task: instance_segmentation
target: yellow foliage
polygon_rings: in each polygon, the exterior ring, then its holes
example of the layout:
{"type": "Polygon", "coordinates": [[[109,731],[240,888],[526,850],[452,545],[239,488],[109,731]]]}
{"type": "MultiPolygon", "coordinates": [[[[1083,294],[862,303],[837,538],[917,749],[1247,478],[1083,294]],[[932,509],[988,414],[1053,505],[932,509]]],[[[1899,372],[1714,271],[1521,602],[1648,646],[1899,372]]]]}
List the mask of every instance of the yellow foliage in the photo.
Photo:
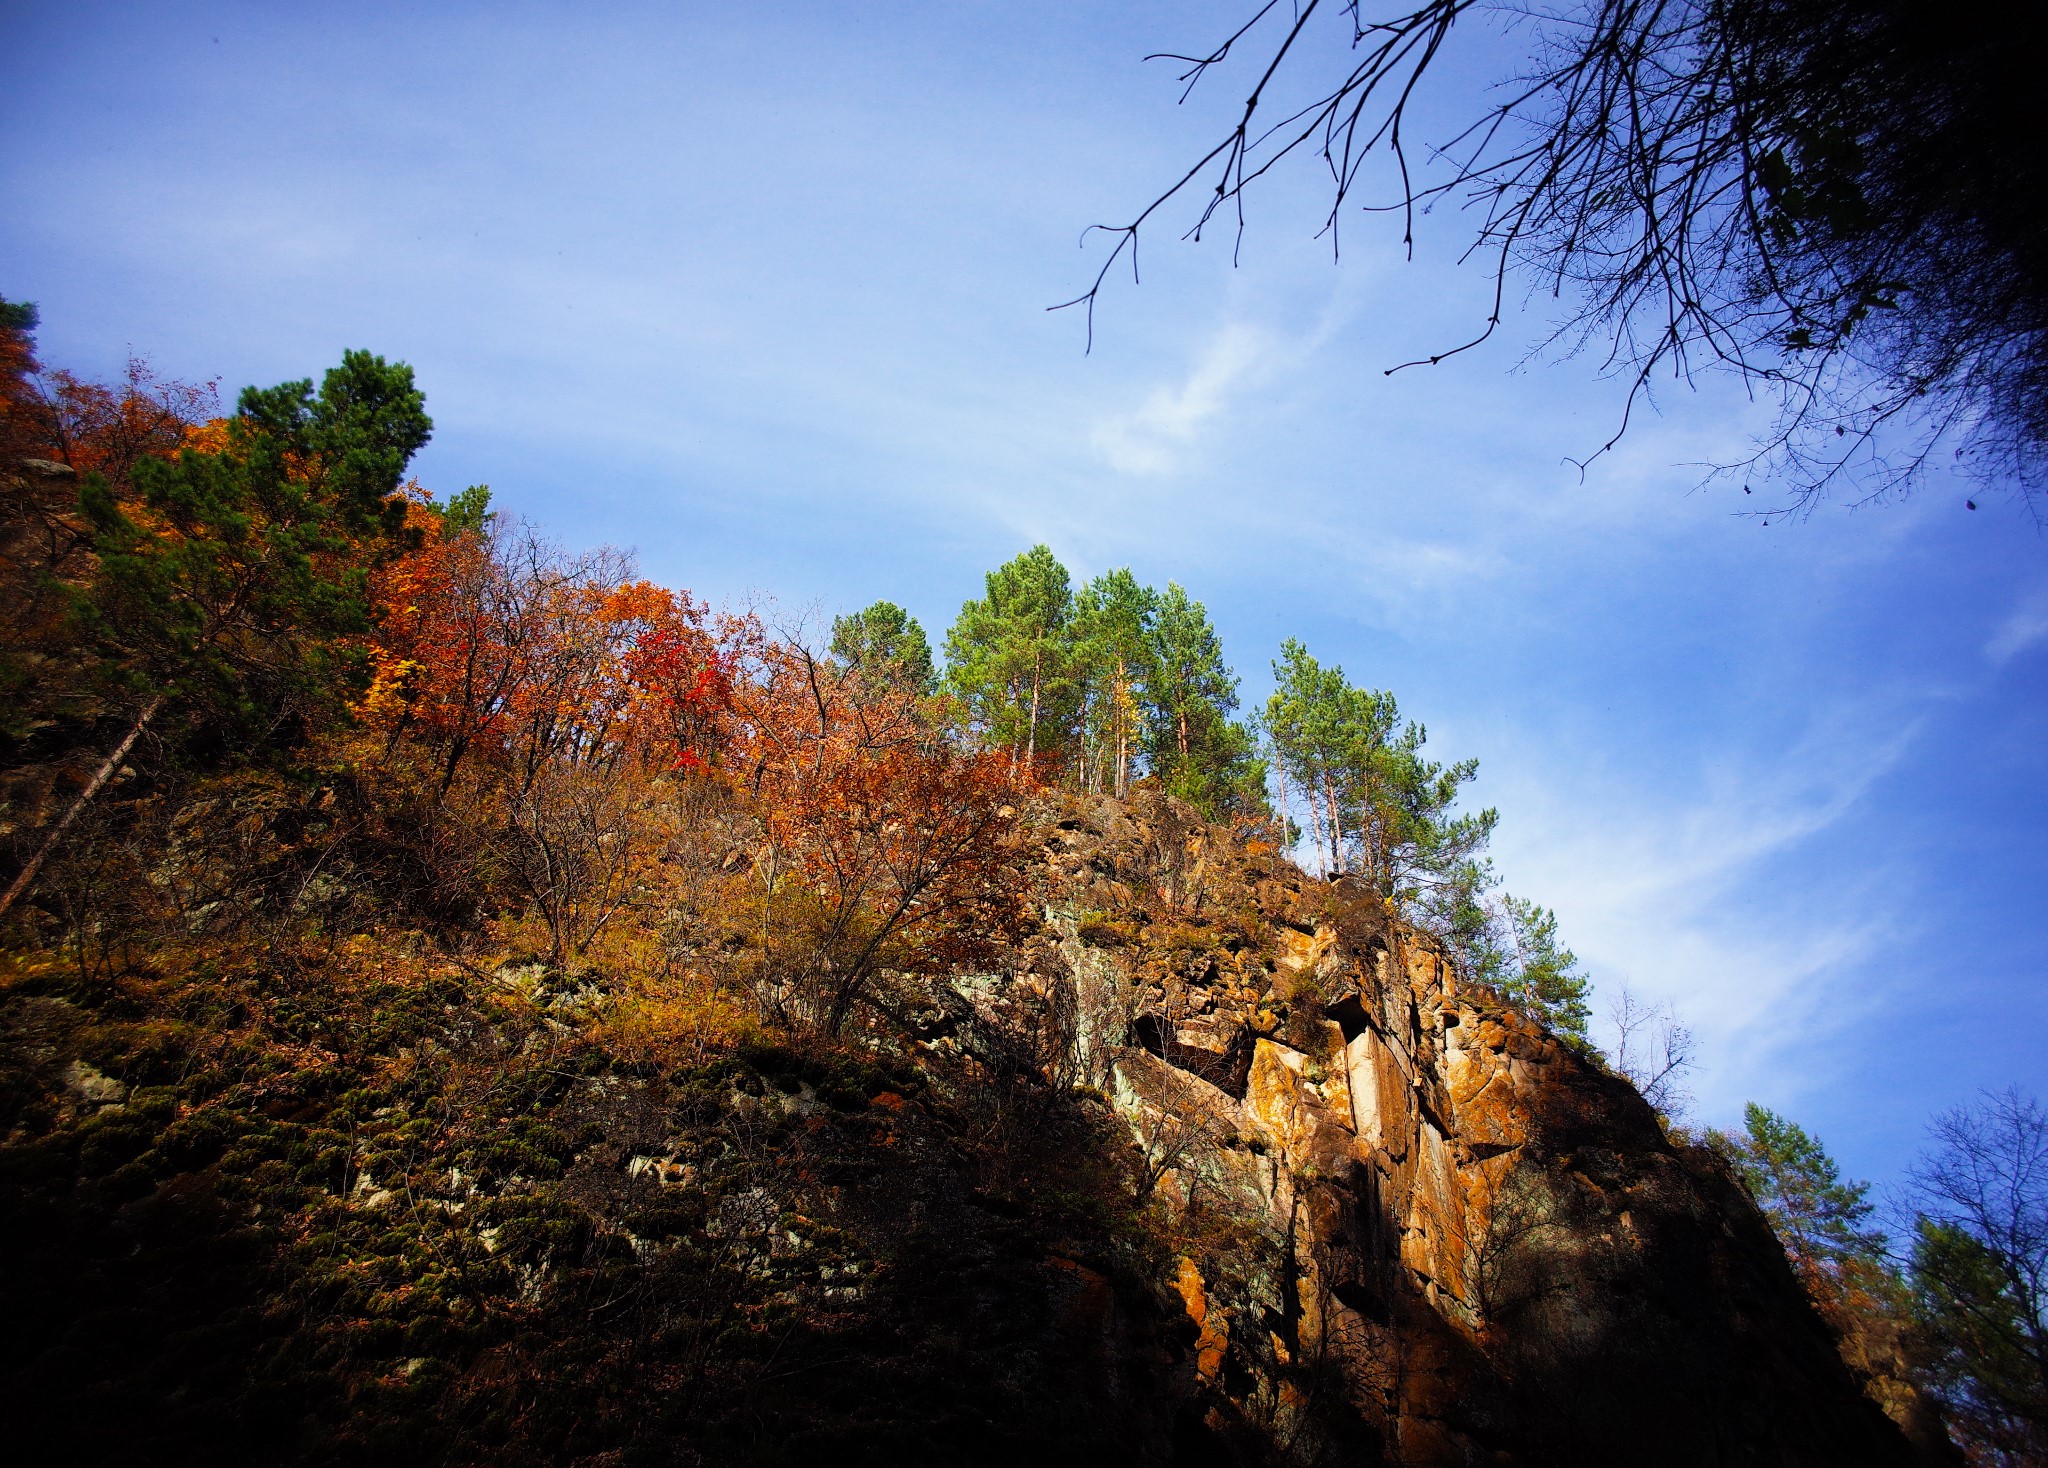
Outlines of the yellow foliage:
{"type": "Polygon", "coordinates": [[[229,441],[229,419],[215,418],[202,423],[190,425],[184,429],[181,447],[203,455],[217,455],[226,451],[229,441]]]}
{"type": "Polygon", "coordinates": [[[630,1063],[688,1068],[761,1036],[761,1028],[750,1007],[729,989],[702,974],[686,972],[671,978],[640,977],[630,980],[596,1010],[590,1037],[607,1051],[630,1063]]]}
{"type": "Polygon", "coordinates": [[[406,712],[424,669],[415,659],[394,656],[382,647],[372,647],[371,652],[373,670],[371,682],[361,698],[351,705],[351,711],[357,719],[372,727],[389,728],[406,712]]]}

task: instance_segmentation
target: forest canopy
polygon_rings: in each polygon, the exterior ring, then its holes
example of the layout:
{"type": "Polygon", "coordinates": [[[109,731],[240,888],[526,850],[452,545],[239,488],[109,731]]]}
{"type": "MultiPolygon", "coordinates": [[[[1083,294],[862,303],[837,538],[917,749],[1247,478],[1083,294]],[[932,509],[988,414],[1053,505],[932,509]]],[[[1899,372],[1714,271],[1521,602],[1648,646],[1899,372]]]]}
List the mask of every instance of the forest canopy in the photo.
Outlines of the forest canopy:
{"type": "MultiPolygon", "coordinates": [[[[431,428],[408,367],[354,351],[322,379],[242,392],[231,415],[215,416],[210,391],[161,382],[139,364],[119,386],[89,385],[34,363],[31,312],[14,310],[6,430],[22,474],[9,508],[7,677],[18,692],[6,758],[16,790],[43,814],[10,837],[8,907],[28,897],[79,821],[133,819],[145,807],[108,789],[146,750],[155,782],[229,768],[310,773],[341,758],[356,812],[329,830],[388,844],[410,876],[391,899],[435,921],[466,921],[514,902],[546,931],[545,953],[564,963],[596,942],[663,851],[663,807],[686,788],[740,778],[772,849],[771,870],[807,873],[808,956],[791,955],[788,1003],[842,1024],[880,968],[957,958],[957,917],[976,910],[1003,932],[997,809],[1036,787],[1123,798],[1142,784],[1291,851],[1305,837],[1322,871],[1356,880],[1439,937],[1473,979],[1499,984],[1570,1034],[1585,1035],[1585,982],[1544,910],[1499,895],[1484,852],[1497,816],[1458,809],[1477,763],[1436,764],[1389,693],[1356,687],[1291,641],[1274,667],[1281,686],[1258,719],[1240,714],[1239,682],[1205,606],[1175,581],[1159,589],[1118,568],[1080,584],[1044,544],[992,570],[944,635],[942,666],[917,620],[887,600],[834,620],[828,648],[817,650],[638,578],[618,551],[569,552],[493,508],[483,485],[436,500],[404,475],[431,428]],[[905,830],[899,810],[923,810],[912,845],[881,833],[905,830]]],[[[273,874],[282,891],[316,882],[311,871],[273,874]]],[[[103,931],[87,904],[71,920],[103,931]]]]}

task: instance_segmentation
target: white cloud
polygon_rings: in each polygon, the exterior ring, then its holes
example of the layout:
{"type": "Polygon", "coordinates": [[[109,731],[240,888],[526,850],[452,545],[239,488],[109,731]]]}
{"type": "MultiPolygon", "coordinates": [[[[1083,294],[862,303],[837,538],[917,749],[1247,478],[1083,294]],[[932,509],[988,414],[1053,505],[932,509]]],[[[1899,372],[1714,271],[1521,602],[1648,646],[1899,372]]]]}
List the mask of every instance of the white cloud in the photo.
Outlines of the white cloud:
{"type": "Polygon", "coordinates": [[[2002,666],[2024,651],[2048,640],[2048,583],[2042,583],[2021,598],[2004,619],[1984,647],[1984,657],[1995,666],[2002,666]]]}
{"type": "MultiPolygon", "coordinates": [[[[1870,708],[1824,716],[1792,750],[1745,750],[1734,774],[1698,777],[1664,798],[1644,800],[1595,769],[1544,788],[1509,791],[1502,802],[1515,816],[1501,852],[1510,885],[1558,909],[1568,940],[1594,972],[1602,1010],[1621,982],[1656,1002],[1669,1002],[1700,1041],[1699,1068],[1691,1081],[1705,1116],[1725,1121],[1746,1097],[1824,1084],[1824,1036],[1860,1019],[1889,997],[1870,981],[1871,959],[1901,935],[1894,907],[1882,900],[1886,858],[1877,852],[1852,869],[1813,861],[1809,844],[1851,813],[1906,754],[1920,726],[1891,709],[1870,708]]],[[[1542,765],[1565,770],[1570,764],[1545,753],[1542,765]]]]}
{"type": "Polygon", "coordinates": [[[1242,394],[1267,382],[1283,354],[1273,334],[1245,324],[1227,324],[1213,336],[1182,383],[1154,388],[1138,409],[1099,420],[1090,437],[1094,450],[1112,468],[1125,474],[1152,475],[1170,473],[1181,465],[1183,452],[1242,394]]]}

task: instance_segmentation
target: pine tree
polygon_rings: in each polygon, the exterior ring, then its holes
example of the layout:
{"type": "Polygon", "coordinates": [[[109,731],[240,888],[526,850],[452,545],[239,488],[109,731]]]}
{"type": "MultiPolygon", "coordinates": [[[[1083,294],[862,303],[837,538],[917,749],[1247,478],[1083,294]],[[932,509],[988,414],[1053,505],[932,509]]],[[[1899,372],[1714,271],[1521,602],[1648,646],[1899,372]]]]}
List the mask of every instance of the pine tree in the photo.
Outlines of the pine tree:
{"type": "Polygon", "coordinates": [[[991,744],[1011,750],[1012,765],[1034,766],[1041,752],[1064,755],[1077,692],[1070,677],[1068,623],[1072,599],[1068,571],[1042,543],[987,574],[984,599],[967,601],[946,640],[946,685],[961,698],[991,744]]]}
{"type": "Polygon", "coordinates": [[[1290,638],[1274,665],[1277,689],[1267,705],[1266,721],[1282,771],[1304,792],[1319,846],[1331,872],[1356,872],[1397,906],[1441,924],[1470,896],[1486,870],[1479,862],[1498,817],[1492,809],[1466,815],[1452,814],[1463,786],[1477,774],[1476,759],[1444,766],[1423,758],[1426,729],[1403,721],[1392,693],[1351,686],[1339,667],[1323,668],[1301,643],[1290,638]]]}
{"type": "Polygon", "coordinates": [[[1219,638],[1203,606],[1171,581],[1157,601],[1157,614],[1152,623],[1149,672],[1144,691],[1147,751],[1151,770],[1163,786],[1215,819],[1258,800],[1254,793],[1265,781],[1250,733],[1229,717],[1236,709],[1238,680],[1224,662],[1219,638]]]}
{"type": "Polygon", "coordinates": [[[395,495],[407,464],[432,431],[410,369],[364,352],[348,352],[315,394],[309,379],[242,394],[220,452],[184,451],[177,459],[145,461],[134,470],[141,514],[118,502],[103,481],[88,477],[80,496],[99,556],[98,577],[80,601],[80,617],[114,655],[124,681],[148,694],[200,697],[216,716],[264,718],[295,696],[346,685],[332,664],[348,654],[335,639],[368,629],[368,574],[379,544],[398,545],[406,507],[395,495]]]}
{"type": "Polygon", "coordinates": [[[929,694],[937,684],[930,644],[920,623],[899,605],[880,600],[857,613],[833,619],[831,653],[842,665],[885,678],[918,694],[929,694]]]}
{"type": "Polygon", "coordinates": [[[1558,945],[1556,913],[1529,900],[1504,895],[1499,908],[1507,930],[1511,966],[1498,982],[1505,995],[1558,1032],[1585,1044],[1590,1016],[1588,1001],[1589,983],[1574,952],[1558,945]]]}
{"type": "Polygon", "coordinates": [[[1470,981],[1493,987],[1517,1007],[1581,1048],[1590,1048],[1589,979],[1580,968],[1576,954],[1558,944],[1556,913],[1532,901],[1503,893],[1497,900],[1486,895],[1498,883],[1488,859],[1469,857],[1455,865],[1424,905],[1426,927],[1443,942],[1460,974],[1470,981]]]}
{"type": "Polygon", "coordinates": [[[1083,701],[1084,787],[1123,797],[1127,792],[1143,747],[1140,697],[1153,678],[1153,627],[1158,615],[1159,597],[1151,588],[1140,585],[1128,568],[1105,572],[1084,586],[1073,602],[1071,650],[1083,701]]]}
{"type": "Polygon", "coordinates": [[[1973,1462],[2018,1465],[2048,1461],[2048,1108],[2015,1087],[1938,1116],[1931,1127],[1935,1145],[1911,1170],[1909,1188],[1916,1215],[1911,1267],[1915,1312],[1932,1358],[1930,1373],[1973,1462]]]}
{"type": "Polygon", "coordinates": [[[1345,824],[1340,783],[1349,764],[1350,731],[1347,717],[1350,690],[1340,668],[1324,669],[1298,640],[1288,639],[1272,666],[1277,688],[1269,699],[1264,722],[1273,747],[1282,785],[1282,806],[1287,806],[1287,783],[1291,780],[1306,802],[1312,843],[1326,871],[1342,871],[1345,824]]]}
{"type": "Polygon", "coordinates": [[[1821,1142],[1790,1120],[1753,1102],[1745,1106],[1743,1135],[1715,1134],[1717,1143],[1762,1209],[1799,1273],[1819,1294],[1848,1267],[1883,1259],[1885,1237],[1867,1225],[1874,1206],[1867,1201],[1868,1183],[1845,1181],[1821,1142]]]}
{"type": "Polygon", "coordinates": [[[0,897],[2,913],[26,891],[57,842],[165,707],[184,702],[218,729],[225,743],[248,751],[322,707],[333,708],[360,684],[351,637],[370,630],[369,573],[377,555],[401,543],[407,506],[395,493],[409,461],[430,436],[431,425],[409,367],[353,350],[326,375],[317,396],[309,379],[243,393],[218,451],[184,450],[175,460],[143,459],[131,471],[140,504],[126,502],[98,475],[86,475],[78,500],[98,561],[91,582],[75,594],[81,640],[96,649],[109,691],[132,709],[128,730],[0,897]]]}

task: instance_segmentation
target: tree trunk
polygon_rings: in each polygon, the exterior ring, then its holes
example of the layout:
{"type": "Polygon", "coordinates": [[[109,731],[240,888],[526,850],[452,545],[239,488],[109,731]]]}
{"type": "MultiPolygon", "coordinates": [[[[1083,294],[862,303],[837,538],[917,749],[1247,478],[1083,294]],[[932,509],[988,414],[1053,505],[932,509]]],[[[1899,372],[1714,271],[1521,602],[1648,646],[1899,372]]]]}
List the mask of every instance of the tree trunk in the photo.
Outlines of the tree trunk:
{"type": "Polygon", "coordinates": [[[1311,847],[1316,856],[1319,868],[1323,865],[1325,851],[1322,812],[1313,781],[1312,771],[1304,777],[1304,792],[1310,824],[1311,847]]]}
{"type": "Polygon", "coordinates": [[[1116,732],[1116,765],[1114,783],[1116,797],[1122,798],[1127,794],[1128,733],[1126,707],[1129,698],[1128,687],[1128,672],[1124,659],[1118,656],[1113,709],[1112,713],[1116,732]]]}
{"type": "Polygon", "coordinates": [[[0,898],[0,918],[4,916],[29,889],[64,833],[111,778],[153,718],[167,700],[167,695],[158,694],[144,706],[130,730],[47,834],[41,844],[0,898]]]}
{"type": "Polygon", "coordinates": [[[1325,794],[1327,805],[1331,852],[1331,865],[1330,870],[1333,875],[1342,873],[1342,858],[1341,849],[1342,835],[1341,818],[1335,783],[1331,775],[1326,771],[1324,775],[1325,794]]]}
{"type": "Polygon", "coordinates": [[[1274,765],[1278,781],[1279,828],[1278,846],[1282,856],[1291,855],[1290,828],[1285,762],[1276,745],[1274,765]]]}
{"type": "MultiPolygon", "coordinates": [[[[1012,782],[1016,779],[1019,761],[1019,750],[1013,743],[1010,748],[1009,775],[1012,782]]],[[[1011,677],[1007,685],[1007,702],[1005,706],[1005,713],[1014,706],[1017,695],[1017,683],[1015,678],[1011,677]]]]}
{"type": "Polygon", "coordinates": [[[1025,761],[1028,770],[1035,766],[1035,736],[1040,704],[1041,671],[1043,650],[1041,645],[1034,652],[1034,663],[1031,700],[1025,761]]]}

